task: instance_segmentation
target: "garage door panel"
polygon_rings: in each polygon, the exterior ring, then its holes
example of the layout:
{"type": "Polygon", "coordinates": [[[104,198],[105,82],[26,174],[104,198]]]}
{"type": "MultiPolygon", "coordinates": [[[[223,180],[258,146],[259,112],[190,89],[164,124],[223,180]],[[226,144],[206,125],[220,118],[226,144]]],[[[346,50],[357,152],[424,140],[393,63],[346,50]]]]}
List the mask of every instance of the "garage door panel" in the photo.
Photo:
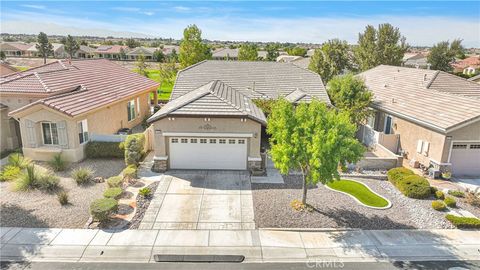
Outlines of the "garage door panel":
{"type": "Polygon", "coordinates": [[[451,153],[450,162],[452,165],[452,174],[459,176],[480,176],[480,142],[468,143],[463,143],[457,142],[453,144],[451,153]]]}
{"type": "Polygon", "coordinates": [[[245,139],[233,138],[170,138],[169,147],[170,168],[175,169],[222,169],[245,170],[247,165],[247,144],[245,139]]]}

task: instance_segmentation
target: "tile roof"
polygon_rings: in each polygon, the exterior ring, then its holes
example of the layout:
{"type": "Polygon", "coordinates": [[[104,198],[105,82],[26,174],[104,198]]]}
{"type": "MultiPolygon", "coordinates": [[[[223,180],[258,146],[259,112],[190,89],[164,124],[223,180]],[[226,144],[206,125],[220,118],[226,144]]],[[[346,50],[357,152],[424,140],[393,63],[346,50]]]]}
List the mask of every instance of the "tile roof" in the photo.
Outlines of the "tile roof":
{"type": "Polygon", "coordinates": [[[19,42],[3,42],[1,43],[0,44],[0,48],[3,50],[12,50],[25,51],[29,49],[30,47],[35,46],[35,44],[19,42]]]}
{"type": "Polygon", "coordinates": [[[254,104],[250,98],[221,81],[214,80],[192,91],[188,92],[174,100],[169,102],[158,111],[154,115],[148,119],[149,123],[168,116],[190,116],[194,115],[199,116],[222,116],[245,117],[256,121],[262,124],[266,124],[266,118],[263,112],[254,104]]]}
{"type": "Polygon", "coordinates": [[[213,50],[212,57],[215,58],[224,58],[229,57],[238,58],[239,49],[238,48],[234,49],[226,48],[222,48],[214,51],[213,50]]]}
{"type": "Polygon", "coordinates": [[[36,104],[42,104],[62,112],[70,116],[75,116],[106,105],[158,86],[158,83],[136,73],[130,71],[106,59],[96,59],[94,60],[74,60],[70,62],[65,60],[55,62],[25,71],[16,73],[9,76],[2,77],[0,84],[0,93],[22,93],[43,94],[49,97],[47,97],[10,113],[14,113],[36,104]]]}
{"type": "Polygon", "coordinates": [[[122,48],[126,53],[128,50],[128,46],[114,45],[102,45],[95,49],[96,54],[97,53],[104,53],[115,54],[119,54],[122,48]]]}
{"type": "Polygon", "coordinates": [[[84,45],[80,45],[79,51],[81,51],[87,53],[91,53],[95,52],[95,48],[93,48],[89,46],[84,45]]]}
{"type": "Polygon", "coordinates": [[[382,110],[402,118],[407,118],[421,125],[446,133],[457,126],[470,121],[480,119],[480,108],[478,99],[459,95],[465,91],[465,87],[476,88],[480,92],[480,85],[474,83],[453,75],[442,72],[430,70],[381,65],[377,67],[359,74],[358,76],[364,79],[367,86],[374,94],[374,101],[372,107],[382,110]]]}
{"type": "Polygon", "coordinates": [[[153,55],[156,50],[158,50],[158,48],[146,47],[137,47],[128,52],[127,55],[138,55],[142,54],[150,56],[153,55]]]}
{"type": "Polygon", "coordinates": [[[480,67],[480,56],[478,55],[474,55],[476,56],[471,56],[466,58],[462,60],[459,60],[452,64],[453,67],[457,68],[461,68],[461,69],[469,67],[480,67]]]}
{"type": "Polygon", "coordinates": [[[311,57],[304,57],[306,58],[302,58],[292,61],[291,63],[295,65],[304,69],[308,69],[308,67],[310,63],[311,57]]]}
{"type": "Polygon", "coordinates": [[[276,98],[280,96],[285,96],[298,89],[308,94],[310,98],[315,97],[329,104],[331,103],[322,81],[319,75],[310,71],[300,68],[290,63],[282,63],[266,61],[222,61],[206,60],[179,71],[170,99],[173,100],[213,80],[220,80],[253,99],[258,98],[276,98]]]}

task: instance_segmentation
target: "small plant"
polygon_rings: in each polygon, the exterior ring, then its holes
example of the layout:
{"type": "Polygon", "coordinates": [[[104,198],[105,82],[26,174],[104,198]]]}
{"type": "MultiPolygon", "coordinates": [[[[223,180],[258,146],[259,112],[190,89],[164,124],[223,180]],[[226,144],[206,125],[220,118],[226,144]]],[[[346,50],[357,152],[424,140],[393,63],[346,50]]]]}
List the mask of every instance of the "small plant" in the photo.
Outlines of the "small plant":
{"type": "Polygon", "coordinates": [[[443,192],[438,190],[437,190],[434,195],[435,197],[436,198],[442,200],[446,197],[445,196],[443,192]]]}
{"type": "Polygon", "coordinates": [[[447,216],[446,214],[446,219],[449,221],[458,228],[480,228],[480,219],[476,218],[468,217],[461,217],[449,214],[447,216]]]}
{"type": "Polygon", "coordinates": [[[19,191],[26,191],[35,187],[36,181],[38,177],[38,175],[33,164],[27,166],[25,172],[21,173],[15,181],[15,183],[14,190],[19,191]]]}
{"type": "Polygon", "coordinates": [[[313,211],[313,207],[307,204],[304,204],[300,201],[296,199],[291,201],[290,205],[294,210],[299,211],[303,211],[305,210],[309,212],[313,211]]]}
{"type": "Polygon", "coordinates": [[[39,174],[35,181],[35,182],[34,186],[39,189],[47,191],[54,191],[58,189],[59,185],[59,178],[55,175],[52,173],[49,172],[45,173],[39,174]]]}
{"type": "Polygon", "coordinates": [[[27,158],[25,158],[22,154],[18,153],[13,153],[8,156],[8,164],[12,166],[18,167],[22,169],[23,169],[30,165],[31,164],[31,160],[27,158]]]}
{"type": "Polygon", "coordinates": [[[442,211],[446,209],[446,206],[444,202],[440,200],[435,200],[437,201],[433,201],[432,204],[431,203],[433,209],[438,211],[442,211]]]}
{"type": "Polygon", "coordinates": [[[81,185],[89,183],[92,179],[93,177],[93,173],[92,169],[85,167],[81,167],[74,170],[73,171],[71,175],[72,178],[76,181],[77,185],[81,185]]]}
{"type": "Polygon", "coordinates": [[[110,198],[117,199],[122,195],[123,191],[121,188],[117,187],[113,188],[109,188],[105,190],[104,194],[103,194],[105,198],[110,198]]]}
{"type": "Polygon", "coordinates": [[[64,191],[62,191],[57,194],[57,198],[59,202],[62,206],[65,205],[69,204],[69,200],[68,193],[64,191]]]}
{"type": "Polygon", "coordinates": [[[118,207],[118,203],[117,200],[110,198],[101,198],[103,199],[98,199],[92,202],[90,206],[90,213],[92,216],[94,220],[99,220],[97,221],[103,222],[109,219],[110,215],[111,215],[116,211],[118,207]]]}
{"type": "Polygon", "coordinates": [[[456,207],[456,201],[454,197],[448,196],[444,199],[444,203],[449,207],[454,208],[456,207]]]}
{"type": "Polygon", "coordinates": [[[139,195],[145,198],[149,198],[152,194],[152,190],[150,188],[146,187],[145,188],[141,188],[139,191],[139,195]]]}
{"type": "Polygon", "coordinates": [[[466,203],[467,203],[473,206],[480,207],[480,196],[476,195],[475,193],[471,191],[467,191],[465,194],[465,199],[466,203]]]}
{"type": "Polygon", "coordinates": [[[463,191],[455,190],[450,190],[449,189],[448,194],[453,196],[456,197],[462,198],[465,197],[465,193],[463,191]]]}
{"type": "Polygon", "coordinates": [[[441,174],[442,178],[446,180],[450,180],[452,175],[451,172],[447,171],[445,172],[444,172],[441,174]]]}
{"type": "Polygon", "coordinates": [[[119,176],[115,176],[108,178],[106,182],[107,182],[107,186],[110,188],[121,188],[123,183],[123,178],[119,176]]]}
{"type": "Polygon", "coordinates": [[[122,172],[123,177],[128,180],[136,179],[137,177],[137,166],[132,164],[130,165],[128,165],[122,172]]]}
{"type": "Polygon", "coordinates": [[[432,194],[435,195],[435,194],[438,190],[436,187],[432,186],[430,188],[432,194]]]}
{"type": "Polygon", "coordinates": [[[7,181],[11,181],[15,179],[20,175],[21,171],[22,170],[18,167],[10,165],[6,165],[0,173],[0,182],[7,181]]]}
{"type": "Polygon", "coordinates": [[[61,155],[62,154],[55,154],[51,161],[49,161],[49,165],[51,166],[53,170],[57,172],[58,171],[64,171],[66,167],[66,163],[63,159],[61,155]]]}

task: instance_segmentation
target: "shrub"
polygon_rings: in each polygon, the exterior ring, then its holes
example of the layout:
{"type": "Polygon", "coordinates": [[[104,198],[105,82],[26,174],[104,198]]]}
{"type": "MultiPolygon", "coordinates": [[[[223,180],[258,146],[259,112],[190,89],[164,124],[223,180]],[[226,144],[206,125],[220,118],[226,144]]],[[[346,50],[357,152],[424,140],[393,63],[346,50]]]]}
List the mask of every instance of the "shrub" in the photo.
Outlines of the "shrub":
{"type": "Polygon", "coordinates": [[[410,175],[414,175],[414,173],[412,170],[402,167],[399,167],[391,169],[387,172],[387,177],[390,182],[395,185],[396,185],[397,182],[405,177],[410,175]]]}
{"type": "Polygon", "coordinates": [[[22,170],[18,167],[10,165],[6,165],[0,173],[0,182],[6,181],[10,181],[15,179],[20,175],[21,171],[22,170]]]}
{"type": "Polygon", "coordinates": [[[445,196],[443,192],[438,190],[434,193],[435,198],[442,200],[446,197],[445,196]]]}
{"type": "Polygon", "coordinates": [[[133,165],[128,165],[122,172],[123,177],[127,179],[136,179],[137,177],[137,166],[132,164],[133,165]]]}
{"type": "Polygon", "coordinates": [[[49,165],[51,166],[54,171],[64,171],[66,167],[66,162],[62,159],[61,154],[55,154],[51,161],[49,161],[49,165]]]}
{"type": "Polygon", "coordinates": [[[146,187],[145,188],[141,188],[139,191],[139,195],[145,197],[143,198],[147,198],[151,196],[152,194],[152,190],[150,188],[146,187]]]}
{"type": "Polygon", "coordinates": [[[420,199],[429,197],[431,193],[430,192],[430,186],[427,180],[421,176],[415,175],[410,175],[401,180],[397,182],[397,188],[406,196],[412,198],[420,199]]]}
{"type": "Polygon", "coordinates": [[[103,194],[105,198],[110,198],[117,199],[122,195],[123,191],[121,188],[117,187],[113,188],[109,188],[105,190],[104,194],[103,194]]]}
{"type": "Polygon", "coordinates": [[[452,208],[456,207],[456,202],[455,198],[451,197],[452,196],[447,196],[444,200],[444,202],[447,206],[452,208]]]}
{"type": "Polygon", "coordinates": [[[449,221],[458,228],[480,228],[480,219],[471,217],[461,217],[449,214],[447,216],[446,214],[446,219],[449,221]]]}
{"type": "Polygon", "coordinates": [[[431,203],[433,209],[438,211],[442,211],[446,209],[446,206],[444,202],[440,200],[435,200],[437,201],[433,201],[432,204],[431,203]]]}
{"type": "Polygon", "coordinates": [[[431,186],[430,189],[432,194],[434,194],[439,190],[435,187],[431,186]]]}
{"type": "Polygon", "coordinates": [[[94,142],[90,141],[87,145],[85,150],[87,158],[124,158],[124,150],[120,148],[120,143],[116,142],[94,142]]]}
{"type": "Polygon", "coordinates": [[[132,165],[130,164],[138,165],[138,164],[141,160],[144,154],[144,149],[145,137],[143,133],[137,133],[139,134],[134,134],[128,135],[124,143],[125,151],[125,161],[127,165],[132,165]]]}
{"type": "Polygon", "coordinates": [[[465,201],[469,204],[473,206],[480,207],[480,197],[475,194],[474,192],[468,191],[465,194],[465,201]]]}
{"type": "Polygon", "coordinates": [[[123,178],[119,176],[114,176],[109,178],[108,177],[107,181],[106,181],[109,188],[121,188],[123,183],[123,178]]]}
{"type": "Polygon", "coordinates": [[[15,181],[15,183],[14,190],[19,191],[26,191],[35,187],[35,184],[38,177],[38,173],[37,173],[33,164],[27,166],[25,172],[21,173],[15,181]]]}
{"type": "Polygon", "coordinates": [[[18,167],[22,169],[23,169],[30,165],[31,164],[31,160],[27,158],[25,158],[22,154],[18,153],[13,153],[8,156],[8,164],[12,166],[18,167]]]}
{"type": "Polygon", "coordinates": [[[61,205],[65,205],[69,204],[69,200],[68,193],[64,191],[62,191],[57,194],[57,198],[59,202],[61,205]]]}
{"type": "Polygon", "coordinates": [[[72,172],[71,177],[76,181],[77,185],[85,184],[91,181],[93,177],[93,170],[87,167],[79,167],[81,168],[74,169],[72,172]]]}
{"type": "Polygon", "coordinates": [[[97,220],[101,222],[108,220],[108,219],[112,213],[113,215],[114,211],[116,211],[118,207],[118,203],[115,199],[109,198],[101,198],[103,199],[98,199],[92,202],[90,206],[90,213],[95,221],[96,220],[97,220]]]}
{"type": "Polygon", "coordinates": [[[458,197],[462,198],[465,197],[465,193],[461,191],[457,190],[450,190],[449,189],[448,194],[454,196],[454,197],[458,197]]]}
{"type": "Polygon", "coordinates": [[[59,186],[59,178],[55,175],[49,172],[40,174],[39,175],[36,179],[34,186],[39,189],[47,191],[55,191],[59,186]]]}

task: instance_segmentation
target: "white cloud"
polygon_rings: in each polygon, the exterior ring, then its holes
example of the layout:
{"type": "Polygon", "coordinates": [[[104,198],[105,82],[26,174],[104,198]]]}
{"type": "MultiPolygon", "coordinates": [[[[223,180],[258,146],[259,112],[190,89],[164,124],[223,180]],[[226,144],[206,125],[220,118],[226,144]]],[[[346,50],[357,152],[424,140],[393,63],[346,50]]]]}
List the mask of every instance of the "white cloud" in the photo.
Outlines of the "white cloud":
{"type": "Polygon", "coordinates": [[[188,7],[182,6],[177,6],[173,7],[174,10],[178,12],[190,12],[192,9],[188,7]]]}
{"type": "Polygon", "coordinates": [[[37,9],[42,10],[46,9],[46,7],[42,5],[25,4],[24,4],[23,4],[20,6],[33,9],[37,9]]]}
{"type": "Polygon", "coordinates": [[[113,7],[112,10],[120,11],[125,12],[138,12],[142,9],[139,8],[133,7],[113,7]]]}
{"type": "Polygon", "coordinates": [[[143,11],[145,12],[140,12],[143,14],[148,16],[152,16],[156,13],[149,11],[143,11]]]}

